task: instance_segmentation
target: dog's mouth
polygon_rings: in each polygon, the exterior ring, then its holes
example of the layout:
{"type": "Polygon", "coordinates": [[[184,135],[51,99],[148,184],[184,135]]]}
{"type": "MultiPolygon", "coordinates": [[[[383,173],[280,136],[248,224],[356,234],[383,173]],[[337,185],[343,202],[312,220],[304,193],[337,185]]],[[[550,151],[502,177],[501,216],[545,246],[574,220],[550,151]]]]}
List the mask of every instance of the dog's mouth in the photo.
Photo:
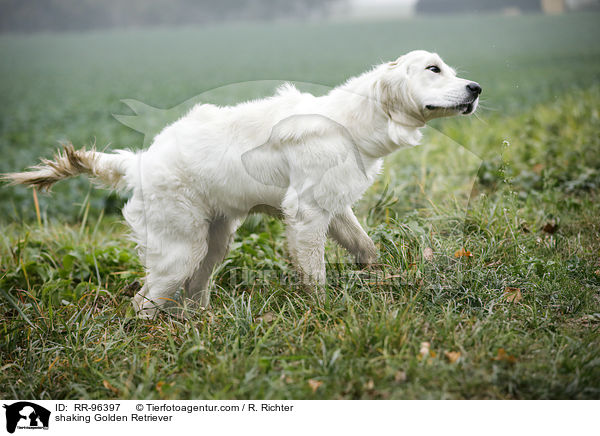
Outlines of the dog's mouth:
{"type": "Polygon", "coordinates": [[[459,112],[466,115],[472,113],[474,109],[475,104],[475,100],[472,101],[455,105],[448,106],[426,105],[426,109],[431,110],[437,110],[446,111],[459,112]]]}

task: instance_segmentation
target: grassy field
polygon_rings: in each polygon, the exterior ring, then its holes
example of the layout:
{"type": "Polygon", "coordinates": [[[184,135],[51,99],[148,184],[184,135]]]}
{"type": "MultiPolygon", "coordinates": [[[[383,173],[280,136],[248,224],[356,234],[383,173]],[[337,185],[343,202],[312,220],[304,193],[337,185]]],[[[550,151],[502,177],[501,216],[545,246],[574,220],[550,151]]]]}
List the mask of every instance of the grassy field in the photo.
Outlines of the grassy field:
{"type": "MultiPolygon", "coordinates": [[[[327,253],[332,279],[322,305],[279,278],[290,274],[281,222],[256,215],[248,219],[238,234],[231,254],[215,274],[212,310],[188,315],[187,321],[166,316],[154,321],[136,320],[129,303],[144,273],[115,211],[123,200],[94,188],[83,178],[60,183],[51,197],[40,195],[39,223],[30,190],[5,186],[0,189],[0,398],[60,399],[65,398],[352,398],[375,399],[451,398],[600,398],[600,84],[599,14],[553,16],[479,16],[376,23],[233,25],[211,28],[0,37],[0,150],[0,173],[23,168],[50,154],[60,140],[68,139],[81,146],[95,141],[99,148],[142,147],[143,136],[117,122],[111,115],[129,113],[119,99],[132,98],[166,109],[215,87],[254,80],[292,80],[332,86],[374,64],[416,48],[433,50],[484,88],[482,108],[476,117],[434,121],[422,146],[389,156],[384,174],[356,207],[357,214],[380,249],[380,265],[369,271],[358,270],[333,243],[327,253]]],[[[244,83],[215,94],[225,104],[255,95],[260,84],[244,83]]]]}

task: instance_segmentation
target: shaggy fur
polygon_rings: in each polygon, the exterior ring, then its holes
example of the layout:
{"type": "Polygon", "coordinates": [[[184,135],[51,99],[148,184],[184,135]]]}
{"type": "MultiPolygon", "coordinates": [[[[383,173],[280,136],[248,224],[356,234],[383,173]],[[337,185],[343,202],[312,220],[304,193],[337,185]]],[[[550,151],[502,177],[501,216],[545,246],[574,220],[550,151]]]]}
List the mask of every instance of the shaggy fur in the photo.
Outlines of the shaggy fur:
{"type": "Polygon", "coordinates": [[[291,85],[282,86],[273,97],[226,107],[201,103],[156,136],[150,148],[141,152],[120,151],[113,153],[78,150],[68,146],[52,160],[44,160],[30,172],[7,174],[5,179],[46,189],[59,180],[79,174],[87,174],[115,188],[133,190],[133,195],[123,210],[147,272],[144,286],[133,300],[139,316],[150,317],[183,286],[186,294],[206,308],[209,303],[209,279],[214,267],[226,254],[235,231],[250,211],[258,209],[277,212],[285,218],[289,251],[306,285],[317,290],[325,281],[324,244],[328,235],[355,256],[359,263],[368,264],[376,260],[376,248],[350,209],[380,172],[383,157],[402,147],[417,145],[421,138],[420,129],[431,119],[443,116],[472,113],[476,108],[481,88],[476,83],[461,79],[435,54],[416,50],[392,62],[382,64],[319,97],[300,92],[291,85]]]}

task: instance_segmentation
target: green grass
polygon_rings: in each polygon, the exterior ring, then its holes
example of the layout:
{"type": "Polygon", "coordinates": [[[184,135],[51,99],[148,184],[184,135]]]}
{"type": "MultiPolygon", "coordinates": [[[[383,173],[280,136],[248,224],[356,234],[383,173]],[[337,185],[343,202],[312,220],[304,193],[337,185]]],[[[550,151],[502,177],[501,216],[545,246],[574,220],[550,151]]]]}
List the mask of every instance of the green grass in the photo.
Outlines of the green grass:
{"type": "MultiPolygon", "coordinates": [[[[155,321],[137,320],[129,302],[144,273],[132,245],[104,190],[91,191],[85,180],[64,182],[53,197],[42,197],[42,226],[37,224],[29,190],[10,188],[0,190],[4,215],[0,242],[0,398],[404,398],[600,398],[600,136],[600,101],[597,15],[560,16],[433,18],[399,23],[229,27],[198,30],[166,30],[0,38],[0,54],[12,61],[1,65],[4,104],[1,110],[2,171],[23,167],[53,147],[52,141],[63,138],[86,144],[95,134],[98,145],[140,145],[142,138],[111,119],[110,113],[125,113],[118,98],[133,98],[167,108],[216,85],[255,79],[289,79],[333,85],[368,65],[417,47],[434,49],[484,85],[485,103],[479,117],[436,121],[420,147],[399,152],[387,159],[385,172],[355,209],[380,250],[380,266],[361,271],[334,245],[327,246],[332,280],[322,304],[278,278],[290,275],[281,222],[257,216],[246,220],[225,263],[215,274],[211,311],[188,313],[187,319],[165,316],[155,321]],[[463,246],[472,257],[454,256],[463,246]],[[423,342],[430,342],[429,353],[421,352],[423,342]],[[460,352],[456,361],[445,352],[460,352]]],[[[223,95],[227,100],[245,95],[223,95]]]]}

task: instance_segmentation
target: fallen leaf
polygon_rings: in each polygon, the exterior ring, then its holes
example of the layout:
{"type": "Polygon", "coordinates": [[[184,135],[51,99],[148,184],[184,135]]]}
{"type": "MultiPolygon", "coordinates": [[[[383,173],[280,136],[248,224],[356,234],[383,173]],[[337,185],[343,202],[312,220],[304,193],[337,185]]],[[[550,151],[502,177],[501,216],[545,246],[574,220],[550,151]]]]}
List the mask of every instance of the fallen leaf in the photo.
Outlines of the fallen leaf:
{"type": "Polygon", "coordinates": [[[107,389],[111,391],[116,394],[118,394],[118,389],[111,385],[108,381],[109,380],[103,380],[103,386],[107,389]]]}
{"type": "Polygon", "coordinates": [[[454,363],[460,358],[461,354],[459,351],[446,351],[444,354],[450,363],[454,363]]]}
{"type": "Polygon", "coordinates": [[[506,301],[510,302],[515,303],[519,302],[523,297],[522,298],[522,293],[520,288],[512,287],[506,287],[504,290],[504,296],[506,300],[506,301]]]}
{"type": "Polygon", "coordinates": [[[126,285],[123,289],[123,294],[130,297],[134,297],[141,288],[142,286],[139,281],[136,280],[126,285]]]}
{"type": "Polygon", "coordinates": [[[261,320],[266,323],[270,323],[276,318],[276,314],[272,312],[267,312],[262,315],[263,316],[258,317],[258,320],[261,320]]]}
{"type": "Polygon", "coordinates": [[[310,379],[309,378],[308,383],[313,393],[315,393],[317,390],[323,383],[324,382],[312,379],[310,379]]]}
{"type": "Polygon", "coordinates": [[[293,383],[293,379],[289,376],[284,373],[282,373],[280,377],[280,379],[284,381],[285,383],[289,384],[293,383]]]}
{"type": "Polygon", "coordinates": [[[406,381],[407,377],[405,371],[397,371],[394,377],[395,382],[400,383],[406,381]]]}
{"type": "Polygon", "coordinates": [[[430,351],[430,343],[428,342],[423,342],[422,341],[420,350],[419,352],[421,357],[423,358],[429,355],[430,351]]]}
{"type": "Polygon", "coordinates": [[[459,250],[457,250],[454,254],[455,258],[463,257],[467,257],[468,258],[473,256],[471,252],[467,250],[464,247],[459,250]]]}
{"type": "Polygon", "coordinates": [[[507,354],[504,348],[499,348],[497,352],[497,355],[491,360],[498,361],[504,361],[508,363],[512,364],[516,363],[517,360],[515,356],[507,354]]]}
{"type": "Polygon", "coordinates": [[[165,383],[164,381],[158,381],[156,385],[156,389],[162,396],[162,389],[165,383]]]}
{"type": "Polygon", "coordinates": [[[541,172],[544,168],[544,164],[538,163],[532,167],[533,172],[537,173],[535,174],[540,174],[541,172]]]}
{"type": "Polygon", "coordinates": [[[553,234],[557,231],[559,226],[557,221],[555,220],[549,220],[542,228],[543,231],[549,234],[553,234]]]}
{"type": "Polygon", "coordinates": [[[423,256],[426,261],[432,261],[434,257],[434,253],[432,248],[430,247],[426,247],[423,251],[423,256]]]}

